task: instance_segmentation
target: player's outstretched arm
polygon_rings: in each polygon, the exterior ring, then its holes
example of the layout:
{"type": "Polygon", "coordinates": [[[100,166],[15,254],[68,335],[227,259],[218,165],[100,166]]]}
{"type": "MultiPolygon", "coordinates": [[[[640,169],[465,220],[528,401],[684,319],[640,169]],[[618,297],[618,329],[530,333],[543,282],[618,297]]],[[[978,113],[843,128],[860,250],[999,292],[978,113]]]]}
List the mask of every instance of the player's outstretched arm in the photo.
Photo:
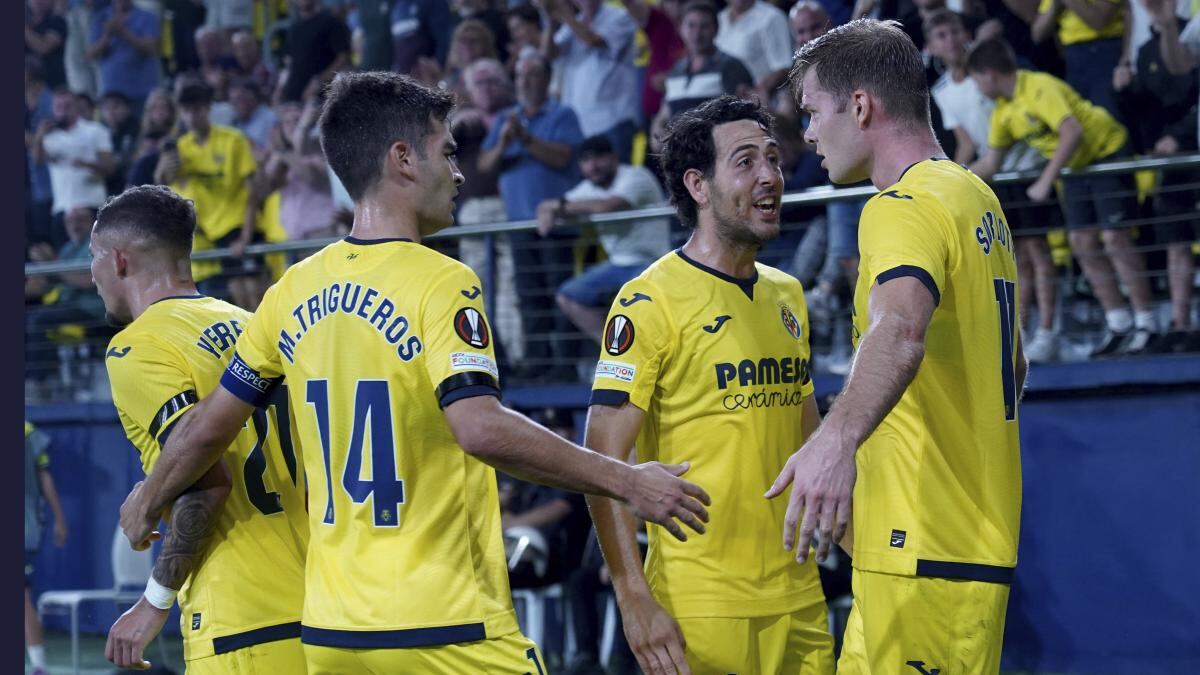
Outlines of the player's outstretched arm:
{"type": "MultiPolygon", "coordinates": [[[[611,499],[588,495],[587,500],[602,552],[608,567],[622,616],[626,638],[644,673],[669,675],[690,673],[685,657],[685,639],[677,622],[654,598],[647,582],[637,541],[637,522],[632,515],[611,499]]],[[[628,457],[643,423],[644,411],[627,401],[620,406],[591,405],[585,435],[585,446],[619,462],[628,457]]]]}
{"type": "Polygon", "coordinates": [[[454,401],[443,410],[459,445],[469,454],[519,479],[562,489],[612,498],[623,502],[640,518],[661,525],[680,540],[686,540],[686,536],[677,519],[701,534],[710,498],[700,487],[676,477],[687,470],[687,465],[667,465],[651,462],[632,467],[569,442],[523,416],[504,408],[494,396],[477,396],[454,401]]]}
{"type": "Polygon", "coordinates": [[[783,539],[785,550],[791,550],[794,544],[798,562],[805,562],[814,531],[820,533],[817,551],[818,560],[824,560],[831,542],[840,541],[844,536],[851,516],[851,498],[856,475],[855,452],[896,404],[916,374],[925,352],[925,332],[936,306],[932,294],[922,282],[912,277],[900,277],[872,287],[869,303],[870,324],[860,340],[858,351],[842,392],[830,413],[816,431],[788,461],[780,475],[765,496],[772,499],[792,484],[785,520],[783,539]]]}
{"type": "Polygon", "coordinates": [[[143,659],[144,649],[160,632],[168,616],[176,594],[207,549],[219,511],[231,489],[231,478],[223,462],[219,460],[202,478],[175,501],[168,519],[168,530],[145,595],[116,621],[109,632],[105,653],[107,659],[120,668],[143,670],[153,665],[143,659]]]}
{"type": "Polygon", "coordinates": [[[253,412],[253,407],[222,387],[218,388],[199,401],[189,413],[183,416],[172,431],[153,470],[144,482],[137,485],[121,507],[121,527],[133,547],[138,550],[144,550],[156,536],[154,529],[166,507],[174,501],[177,496],[207,473],[235,438],[253,412]]]}

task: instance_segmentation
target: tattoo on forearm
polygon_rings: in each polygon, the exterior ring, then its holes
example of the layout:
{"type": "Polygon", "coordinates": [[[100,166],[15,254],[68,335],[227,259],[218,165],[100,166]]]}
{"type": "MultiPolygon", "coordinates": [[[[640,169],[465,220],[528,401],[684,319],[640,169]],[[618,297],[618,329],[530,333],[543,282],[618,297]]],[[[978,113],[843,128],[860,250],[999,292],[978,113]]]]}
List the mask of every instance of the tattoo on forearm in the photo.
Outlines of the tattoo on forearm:
{"type": "Polygon", "coordinates": [[[219,502],[203,491],[185,493],[175,501],[169,520],[169,529],[165,537],[161,552],[155,564],[153,576],[163,586],[178,590],[191,572],[207,548],[208,541],[213,531],[219,502]]]}

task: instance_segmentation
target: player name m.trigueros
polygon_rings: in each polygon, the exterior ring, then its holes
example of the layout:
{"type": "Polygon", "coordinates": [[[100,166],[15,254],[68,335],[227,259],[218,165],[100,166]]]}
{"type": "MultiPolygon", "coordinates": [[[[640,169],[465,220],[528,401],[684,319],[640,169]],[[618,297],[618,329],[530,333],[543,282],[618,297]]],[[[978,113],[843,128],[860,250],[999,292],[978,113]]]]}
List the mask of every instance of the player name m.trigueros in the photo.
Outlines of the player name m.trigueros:
{"type": "Polygon", "coordinates": [[[376,289],[351,282],[335,282],[297,305],[291,314],[296,319],[298,330],[290,333],[287,327],[281,330],[278,345],[280,352],[290,363],[294,363],[294,350],[307,332],[325,317],[338,313],[357,316],[370,324],[391,344],[397,346],[396,355],[403,361],[408,362],[422,351],[422,342],[417,335],[408,335],[411,322],[403,315],[396,314],[396,303],[384,296],[376,289]]]}

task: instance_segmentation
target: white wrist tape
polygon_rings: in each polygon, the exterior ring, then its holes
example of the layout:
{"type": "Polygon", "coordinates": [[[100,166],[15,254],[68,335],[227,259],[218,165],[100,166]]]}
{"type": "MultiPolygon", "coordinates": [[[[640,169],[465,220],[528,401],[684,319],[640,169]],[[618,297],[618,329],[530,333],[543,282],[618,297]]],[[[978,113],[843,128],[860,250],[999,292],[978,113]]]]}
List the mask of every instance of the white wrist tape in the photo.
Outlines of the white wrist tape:
{"type": "Polygon", "coordinates": [[[144,592],[144,596],[151,605],[159,609],[167,610],[171,608],[175,601],[178,591],[167,588],[159,584],[151,575],[144,592]]]}

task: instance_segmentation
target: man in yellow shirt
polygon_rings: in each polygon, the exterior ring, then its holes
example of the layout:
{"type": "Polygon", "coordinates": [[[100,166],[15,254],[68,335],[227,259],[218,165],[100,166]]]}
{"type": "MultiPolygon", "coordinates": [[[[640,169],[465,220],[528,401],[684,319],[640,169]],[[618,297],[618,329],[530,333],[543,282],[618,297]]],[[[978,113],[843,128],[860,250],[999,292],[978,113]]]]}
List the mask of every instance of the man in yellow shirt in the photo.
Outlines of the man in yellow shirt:
{"type": "Polygon", "coordinates": [[[1119,116],[1113,81],[1115,72],[1131,75],[1129,59],[1123,49],[1123,36],[1128,18],[1124,0],[1041,0],[1031,30],[1035,42],[1041,43],[1057,33],[1058,40],[1064,47],[1067,83],[1086,99],[1107,110],[1115,117],[1119,116]]]}
{"type": "Polygon", "coordinates": [[[823,422],[790,459],[766,496],[780,495],[791,483],[783,545],[807,561],[811,535],[819,532],[818,559],[843,537],[853,512],[853,604],[838,665],[838,673],[997,673],[1009,590],[1016,560],[1021,497],[1018,403],[1026,369],[1018,329],[1015,247],[1005,214],[990,187],[946,156],[930,128],[929,96],[921,54],[897,23],[862,19],[836,28],[800,48],[791,75],[792,90],[811,119],[806,134],[836,185],[868,179],[882,191],[866,203],[859,226],[860,272],[854,298],[855,357],[843,390],[823,422]]]}
{"type": "Polygon", "coordinates": [[[183,84],[176,96],[182,122],[188,130],[176,141],[174,150],[163,152],[155,173],[155,182],[168,185],[182,196],[193,201],[196,210],[198,248],[229,248],[233,256],[222,260],[222,273],[228,280],[230,293],[235,304],[251,311],[256,308],[265,289],[264,270],[260,258],[243,256],[246,246],[262,238],[256,227],[257,212],[260,205],[252,185],[256,164],[249,140],[236,128],[211,124],[210,113],[213,92],[207,84],[197,81],[183,84]]]}
{"type": "Polygon", "coordinates": [[[608,563],[630,645],[645,672],[832,674],[834,662],[824,597],[814,559],[797,566],[774,540],[785,519],[786,503],[761,499],[790,453],[816,428],[820,419],[810,378],[807,307],[799,281],[754,259],[762,244],[778,236],[783,179],[771,115],[757,103],[724,95],[673,118],[663,145],[662,164],[671,198],[683,222],[694,230],[686,245],[662,257],[621,289],[610,310],[593,387],[585,444],[616,459],[627,459],[636,441],[638,460],[676,461],[686,456],[694,460],[693,478],[716,497],[706,536],[679,543],[651,525],[644,573],[636,538],[636,523],[607,499],[589,498],[598,538],[608,563]]]}
{"type": "MultiPolygon", "coordinates": [[[[1018,70],[1012,50],[1000,37],[976,44],[968,55],[967,68],[982,93],[996,102],[989,128],[988,151],[971,169],[987,181],[999,170],[1007,150],[1022,140],[1048,159],[1038,180],[1025,191],[1032,202],[1045,202],[1053,196],[1054,184],[1063,168],[1081,169],[1097,162],[1128,156],[1127,130],[1104,109],[1083,99],[1066,83],[1046,73],[1018,70]]],[[[1136,189],[1130,174],[1066,177],[1063,181],[1063,198],[1070,244],[1105,313],[1108,332],[1092,351],[1094,357],[1143,351],[1157,330],[1144,258],[1128,235],[1125,222],[1137,216],[1136,189]],[[1128,290],[1130,299],[1127,303],[1117,282],[1118,277],[1128,290]]]]}

